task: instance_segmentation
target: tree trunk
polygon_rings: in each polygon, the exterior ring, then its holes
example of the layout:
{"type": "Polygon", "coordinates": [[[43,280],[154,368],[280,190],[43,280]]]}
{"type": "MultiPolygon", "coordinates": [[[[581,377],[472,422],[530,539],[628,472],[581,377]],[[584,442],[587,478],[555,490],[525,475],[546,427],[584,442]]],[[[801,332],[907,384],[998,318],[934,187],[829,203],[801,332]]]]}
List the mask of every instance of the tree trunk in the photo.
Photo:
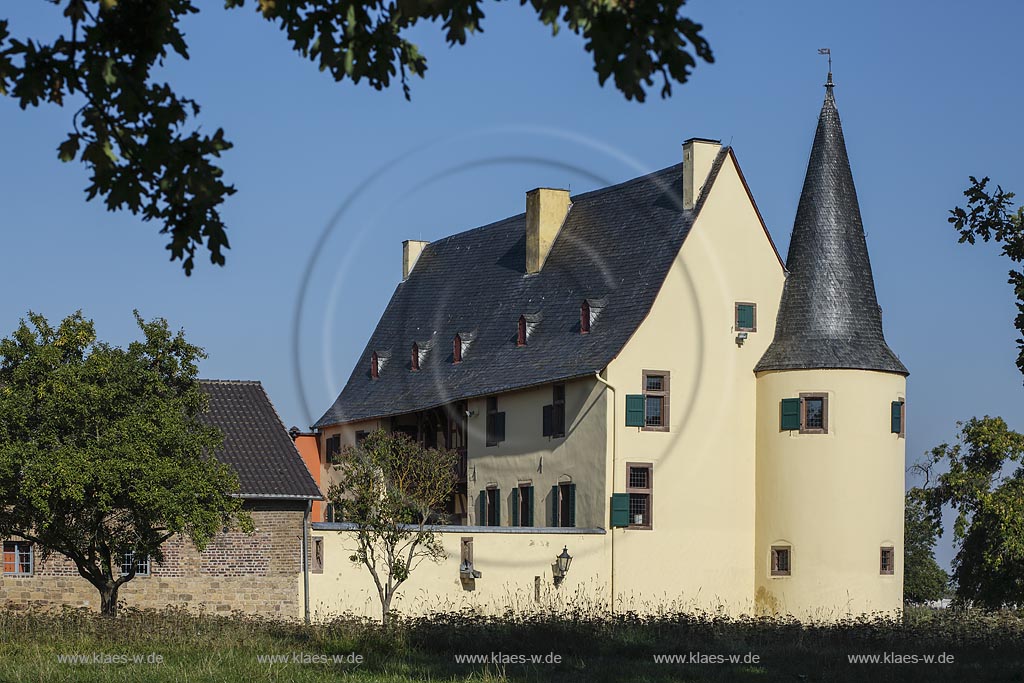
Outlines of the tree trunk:
{"type": "Polygon", "coordinates": [[[387,592],[382,600],[382,625],[388,625],[390,618],[390,606],[393,594],[389,592],[387,592]]]}
{"type": "Polygon", "coordinates": [[[119,585],[113,582],[109,582],[98,588],[101,598],[101,615],[108,617],[116,617],[118,605],[118,595],[119,585]]]}

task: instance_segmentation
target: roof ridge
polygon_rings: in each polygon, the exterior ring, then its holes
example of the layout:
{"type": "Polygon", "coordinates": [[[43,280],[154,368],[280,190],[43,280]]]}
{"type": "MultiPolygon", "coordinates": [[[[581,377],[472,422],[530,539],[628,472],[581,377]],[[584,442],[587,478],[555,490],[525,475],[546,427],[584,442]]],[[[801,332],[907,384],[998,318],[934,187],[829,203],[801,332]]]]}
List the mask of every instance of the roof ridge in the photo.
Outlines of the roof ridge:
{"type": "Polygon", "coordinates": [[[198,378],[197,380],[201,383],[214,384],[221,384],[258,385],[262,386],[262,382],[259,380],[224,379],[198,378]]]}

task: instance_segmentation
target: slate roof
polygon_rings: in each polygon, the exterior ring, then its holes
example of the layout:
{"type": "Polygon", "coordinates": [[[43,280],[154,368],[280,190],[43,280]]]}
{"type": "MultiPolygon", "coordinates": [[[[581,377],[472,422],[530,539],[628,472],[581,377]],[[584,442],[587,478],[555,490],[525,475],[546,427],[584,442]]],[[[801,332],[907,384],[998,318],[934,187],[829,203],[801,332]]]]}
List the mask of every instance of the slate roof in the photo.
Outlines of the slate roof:
{"type": "Polygon", "coordinates": [[[755,372],[792,369],[865,369],[908,375],[908,371],[885,342],[857,196],[829,74],[824,103],[819,118],[791,238],[786,264],[789,274],[785,283],[773,341],[755,368],[755,372]]]}
{"type": "MultiPolygon", "coordinates": [[[[682,209],[682,167],[681,163],[624,183],[571,197],[572,205],[540,273],[525,275],[525,213],[436,241],[425,248],[407,280],[399,284],[340,396],[313,427],[325,426],[428,409],[454,401],[591,375],[606,368],[645,318],[700,208],[682,209]],[[580,308],[583,299],[605,300],[589,334],[579,334],[580,308]],[[520,315],[542,315],[524,347],[516,347],[517,323],[520,315]],[[476,332],[459,365],[452,363],[453,339],[458,332],[476,332]],[[416,372],[410,371],[412,344],[435,341],[416,372]],[[372,352],[391,354],[376,380],[369,377],[372,352]]],[[[711,187],[729,150],[723,147],[712,167],[705,188],[711,187]]]]}
{"type": "Polygon", "coordinates": [[[242,498],[321,499],[321,492],[307,469],[288,432],[259,381],[215,380],[200,380],[201,389],[209,396],[209,408],[202,420],[224,431],[223,449],[216,454],[217,459],[233,468],[239,477],[242,498]]]}

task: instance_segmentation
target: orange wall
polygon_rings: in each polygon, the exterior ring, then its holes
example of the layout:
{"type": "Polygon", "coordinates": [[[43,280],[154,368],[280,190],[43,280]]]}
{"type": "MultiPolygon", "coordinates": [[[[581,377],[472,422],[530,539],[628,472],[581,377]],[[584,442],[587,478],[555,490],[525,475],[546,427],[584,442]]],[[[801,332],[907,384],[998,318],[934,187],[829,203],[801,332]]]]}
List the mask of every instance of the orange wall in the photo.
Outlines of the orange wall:
{"type": "MultiPolygon", "coordinates": [[[[319,436],[315,434],[299,434],[295,439],[295,445],[314,480],[323,493],[323,488],[321,484],[321,476],[322,470],[319,449],[319,436]]],[[[324,522],[324,501],[312,501],[311,522],[324,522]]]]}

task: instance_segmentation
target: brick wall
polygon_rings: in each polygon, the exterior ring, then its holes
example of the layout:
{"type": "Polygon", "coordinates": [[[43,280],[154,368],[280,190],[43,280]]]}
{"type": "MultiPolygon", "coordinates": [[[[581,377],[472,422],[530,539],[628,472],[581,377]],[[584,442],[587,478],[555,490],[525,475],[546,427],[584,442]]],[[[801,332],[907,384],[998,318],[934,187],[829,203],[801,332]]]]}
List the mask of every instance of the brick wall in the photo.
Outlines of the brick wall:
{"type": "MultiPolygon", "coordinates": [[[[121,587],[118,598],[128,607],[163,608],[171,605],[222,613],[238,610],[247,613],[296,619],[302,616],[301,548],[303,508],[290,507],[265,505],[249,507],[257,530],[252,535],[232,530],[219,534],[201,554],[185,539],[174,537],[165,544],[164,563],[151,562],[150,576],[138,576],[121,587]]],[[[73,563],[62,556],[54,554],[42,561],[37,554],[34,575],[26,577],[0,576],[0,604],[11,606],[54,606],[61,605],[99,607],[99,592],[77,573],[73,563]]]]}

